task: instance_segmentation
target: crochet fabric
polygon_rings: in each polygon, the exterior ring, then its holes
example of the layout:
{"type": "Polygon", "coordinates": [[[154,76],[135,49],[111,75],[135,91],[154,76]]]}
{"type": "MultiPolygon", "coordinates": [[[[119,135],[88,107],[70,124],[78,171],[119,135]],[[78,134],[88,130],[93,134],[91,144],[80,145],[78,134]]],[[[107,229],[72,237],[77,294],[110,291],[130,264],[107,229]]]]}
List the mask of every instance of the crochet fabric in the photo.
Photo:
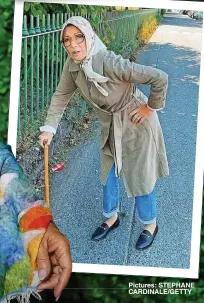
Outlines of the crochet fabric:
{"type": "Polygon", "coordinates": [[[0,142],[0,303],[6,303],[15,297],[21,303],[28,303],[31,294],[40,299],[40,296],[36,289],[40,282],[36,268],[36,259],[40,243],[49,223],[52,219],[52,215],[49,208],[45,204],[36,194],[34,190],[27,181],[20,166],[14,156],[9,145],[5,145],[0,142]]]}

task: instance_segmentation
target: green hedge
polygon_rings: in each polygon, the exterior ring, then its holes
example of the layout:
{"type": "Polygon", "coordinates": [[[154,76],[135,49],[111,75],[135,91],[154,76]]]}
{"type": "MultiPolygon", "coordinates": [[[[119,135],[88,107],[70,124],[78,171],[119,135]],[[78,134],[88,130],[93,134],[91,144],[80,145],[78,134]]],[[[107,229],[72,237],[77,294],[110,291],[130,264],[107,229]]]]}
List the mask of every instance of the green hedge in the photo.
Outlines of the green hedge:
{"type": "Polygon", "coordinates": [[[5,1],[0,1],[0,11],[1,15],[0,20],[0,68],[1,72],[0,83],[0,139],[5,142],[7,137],[8,110],[9,104],[9,98],[10,76],[11,62],[12,40],[12,35],[13,13],[13,1],[9,0],[5,1]]]}

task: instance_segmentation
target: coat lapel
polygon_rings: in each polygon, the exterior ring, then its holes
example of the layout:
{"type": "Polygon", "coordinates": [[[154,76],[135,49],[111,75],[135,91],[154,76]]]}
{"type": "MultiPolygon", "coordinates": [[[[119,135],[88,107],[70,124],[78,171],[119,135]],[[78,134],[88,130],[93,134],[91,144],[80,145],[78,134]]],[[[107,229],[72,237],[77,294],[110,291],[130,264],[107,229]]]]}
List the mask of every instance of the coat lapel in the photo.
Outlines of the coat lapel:
{"type": "Polygon", "coordinates": [[[80,68],[79,64],[77,64],[73,61],[75,60],[70,59],[69,70],[71,72],[72,72],[76,85],[80,88],[81,92],[86,99],[90,99],[90,96],[87,84],[85,75],[83,71],[80,68]]]}
{"type": "Polygon", "coordinates": [[[81,70],[79,70],[77,77],[75,81],[78,87],[80,88],[82,95],[85,95],[83,96],[87,98],[86,99],[90,100],[90,94],[88,89],[88,85],[87,84],[85,75],[83,71],[81,70]]]}

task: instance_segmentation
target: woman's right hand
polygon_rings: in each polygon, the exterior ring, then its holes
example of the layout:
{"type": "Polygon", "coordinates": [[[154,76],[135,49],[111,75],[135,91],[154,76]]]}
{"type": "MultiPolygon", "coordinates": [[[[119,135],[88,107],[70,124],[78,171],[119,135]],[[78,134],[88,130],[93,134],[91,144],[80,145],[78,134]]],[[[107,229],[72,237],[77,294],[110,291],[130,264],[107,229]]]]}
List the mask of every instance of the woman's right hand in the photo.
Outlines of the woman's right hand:
{"type": "Polygon", "coordinates": [[[39,143],[42,148],[44,148],[44,146],[45,144],[50,145],[51,142],[53,137],[53,133],[51,132],[42,132],[42,133],[39,137],[39,143]]]}
{"type": "Polygon", "coordinates": [[[50,222],[46,232],[43,237],[40,245],[36,262],[38,270],[39,278],[43,279],[41,283],[38,286],[38,290],[49,289],[54,289],[54,294],[57,301],[63,290],[66,286],[70,277],[72,270],[72,263],[70,251],[70,246],[69,242],[53,222],[50,222]],[[42,278],[40,277],[42,274],[42,278]]]}

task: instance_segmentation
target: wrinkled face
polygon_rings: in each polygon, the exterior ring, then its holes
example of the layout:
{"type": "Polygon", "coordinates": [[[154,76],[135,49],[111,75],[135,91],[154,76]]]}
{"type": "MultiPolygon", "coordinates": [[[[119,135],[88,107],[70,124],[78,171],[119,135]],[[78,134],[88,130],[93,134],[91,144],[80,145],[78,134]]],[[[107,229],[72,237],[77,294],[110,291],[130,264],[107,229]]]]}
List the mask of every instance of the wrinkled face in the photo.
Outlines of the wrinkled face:
{"type": "Polygon", "coordinates": [[[81,61],[85,59],[87,55],[87,51],[86,42],[85,38],[82,32],[76,27],[72,25],[68,25],[64,30],[63,35],[63,43],[70,56],[73,60],[81,61]]]}

